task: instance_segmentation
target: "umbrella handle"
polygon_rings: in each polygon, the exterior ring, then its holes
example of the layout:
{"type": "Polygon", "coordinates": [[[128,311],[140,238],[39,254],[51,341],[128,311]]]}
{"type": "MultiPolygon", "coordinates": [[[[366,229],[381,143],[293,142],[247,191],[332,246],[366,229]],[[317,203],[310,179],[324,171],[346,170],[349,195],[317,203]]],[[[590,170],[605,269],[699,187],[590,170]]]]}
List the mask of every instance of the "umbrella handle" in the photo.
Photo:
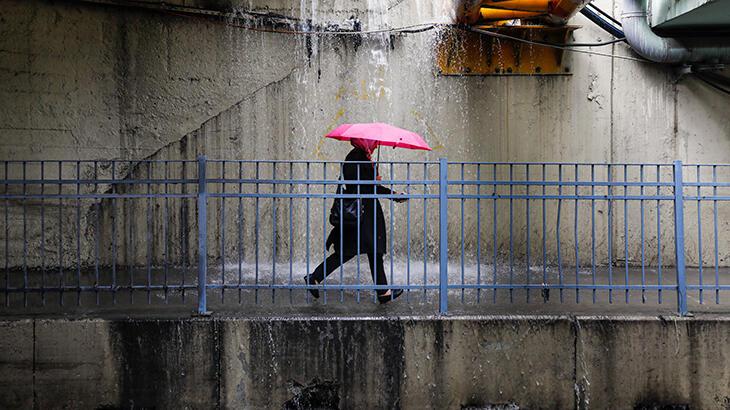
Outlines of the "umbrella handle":
{"type": "Polygon", "coordinates": [[[378,145],[378,154],[376,163],[375,167],[376,175],[376,179],[377,181],[381,181],[382,180],[382,176],[379,173],[380,152],[380,145],[378,145]]]}

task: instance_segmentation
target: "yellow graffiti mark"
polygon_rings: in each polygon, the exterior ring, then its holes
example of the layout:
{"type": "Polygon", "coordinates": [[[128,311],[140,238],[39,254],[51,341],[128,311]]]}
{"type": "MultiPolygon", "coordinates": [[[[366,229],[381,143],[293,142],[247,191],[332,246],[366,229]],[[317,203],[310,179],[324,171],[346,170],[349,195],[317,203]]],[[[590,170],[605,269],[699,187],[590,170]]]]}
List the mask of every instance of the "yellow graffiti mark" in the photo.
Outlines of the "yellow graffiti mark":
{"type": "Polygon", "coordinates": [[[436,133],[427,121],[419,111],[413,110],[412,115],[420,122],[425,126],[429,139],[433,141],[430,144],[434,151],[441,151],[446,148],[440,137],[436,133]]]}
{"type": "Polygon", "coordinates": [[[363,80],[361,82],[361,89],[359,98],[362,100],[367,101],[369,98],[366,82],[367,81],[363,80]]]}
{"type": "Polygon", "coordinates": [[[343,86],[340,86],[337,91],[335,95],[335,100],[337,101],[341,100],[347,91],[347,88],[343,86]]]}
{"type": "MultiPolygon", "coordinates": [[[[333,129],[337,126],[339,120],[344,116],[345,112],[345,108],[340,108],[330,122],[326,127],[328,132],[333,129]]],[[[321,160],[328,159],[321,152],[323,144],[326,138],[323,135],[319,140],[312,154],[314,158],[321,160]]]]}

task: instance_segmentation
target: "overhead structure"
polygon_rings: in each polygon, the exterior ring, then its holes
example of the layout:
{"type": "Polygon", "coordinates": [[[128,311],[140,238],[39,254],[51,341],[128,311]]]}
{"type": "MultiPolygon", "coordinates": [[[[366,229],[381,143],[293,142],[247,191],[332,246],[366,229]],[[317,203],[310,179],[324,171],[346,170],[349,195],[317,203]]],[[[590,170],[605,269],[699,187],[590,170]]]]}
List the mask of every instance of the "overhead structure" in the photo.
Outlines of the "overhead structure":
{"type": "Polygon", "coordinates": [[[688,65],[730,63],[730,0],[663,0],[653,1],[651,6],[644,0],[623,0],[622,24],[627,41],[636,52],[648,60],[669,64],[690,64],[688,65]],[[649,7],[656,10],[649,18],[649,7]]]}
{"type": "Polygon", "coordinates": [[[565,44],[571,32],[579,27],[565,25],[589,0],[460,0],[457,6],[457,22],[470,30],[457,29],[446,32],[442,38],[437,54],[437,65],[441,75],[563,75],[570,74],[570,68],[563,65],[563,49],[542,45],[540,43],[559,45],[565,44]]]}

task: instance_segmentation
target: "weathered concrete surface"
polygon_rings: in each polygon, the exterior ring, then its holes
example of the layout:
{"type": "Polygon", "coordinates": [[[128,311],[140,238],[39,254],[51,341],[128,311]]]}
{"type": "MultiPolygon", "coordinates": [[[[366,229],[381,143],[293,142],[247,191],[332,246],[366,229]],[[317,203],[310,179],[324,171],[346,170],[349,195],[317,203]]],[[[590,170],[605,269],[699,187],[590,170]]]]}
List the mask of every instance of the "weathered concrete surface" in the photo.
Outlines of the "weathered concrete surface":
{"type": "Polygon", "coordinates": [[[687,405],[691,408],[712,409],[727,409],[730,403],[730,321],[725,317],[720,319],[668,320],[657,318],[643,318],[614,320],[608,319],[587,319],[578,321],[576,368],[579,389],[582,396],[579,404],[588,408],[636,408],[637,404],[687,405]]]}
{"type": "MultiPolygon", "coordinates": [[[[622,43],[599,49],[618,57],[565,53],[565,61],[573,75],[553,77],[446,77],[434,75],[433,51],[438,40],[438,30],[410,35],[306,39],[296,36],[249,31],[198,15],[185,17],[157,11],[90,2],[0,0],[0,158],[29,159],[189,159],[202,152],[211,158],[262,159],[341,159],[349,146],[322,139],[323,134],[340,122],[388,121],[422,133],[435,149],[431,154],[389,149],[386,160],[454,159],[472,161],[666,162],[676,159],[700,163],[725,161],[729,154],[730,117],[724,115],[727,98],[692,78],[679,80],[672,68],[619,58],[634,56],[622,43]]],[[[205,9],[269,12],[322,24],[343,23],[351,16],[362,20],[364,30],[450,19],[448,1],[320,1],[316,2],[217,0],[176,0],[168,3],[205,9]]],[[[638,216],[632,217],[627,239],[623,237],[621,212],[614,212],[614,249],[629,241],[628,260],[640,260],[638,216]]],[[[10,266],[22,264],[21,203],[10,203],[10,266]]],[[[608,217],[603,203],[597,203],[597,262],[609,263],[606,250],[608,217]]],[[[571,23],[584,26],[574,34],[576,42],[606,41],[608,36],[578,14],[571,23]]],[[[147,220],[138,217],[119,245],[145,249],[147,220]]],[[[548,207],[547,257],[554,262],[557,252],[555,207],[548,207]]],[[[535,255],[540,251],[541,225],[533,222],[530,245],[519,235],[514,245],[519,257],[528,245],[535,255]]],[[[66,229],[56,236],[54,223],[46,223],[48,247],[54,249],[59,237],[72,254],[73,231],[66,229]]],[[[499,205],[498,247],[502,253],[509,241],[507,203],[499,205]]],[[[222,230],[236,231],[231,211],[220,227],[210,225],[211,251],[220,254],[216,247],[222,230]]],[[[39,243],[39,204],[28,206],[28,237],[39,243]]],[[[173,212],[173,232],[194,228],[194,211],[186,217],[173,212]]],[[[91,232],[93,202],[84,200],[81,223],[83,233],[91,232]]],[[[687,235],[687,264],[699,264],[696,235],[687,235]]],[[[730,262],[730,237],[719,235],[720,266],[730,262]]],[[[646,255],[657,254],[654,224],[646,224],[646,255]]],[[[526,232],[524,205],[515,204],[514,231],[526,232]]],[[[569,250],[573,240],[571,223],[562,223],[560,245],[569,250]]],[[[81,244],[81,260],[88,264],[94,253],[87,233],[81,244]]],[[[450,212],[450,243],[459,238],[458,212],[450,212]]],[[[730,206],[719,205],[721,229],[730,222],[730,206]]],[[[279,233],[286,228],[286,204],[279,204],[279,233]]],[[[672,225],[663,223],[662,244],[672,243],[672,225]]],[[[491,226],[485,221],[482,245],[491,248],[491,226]]],[[[41,265],[36,245],[27,256],[29,266],[41,265]]],[[[124,264],[141,263],[147,255],[130,252],[124,264]]],[[[710,212],[703,211],[704,235],[712,235],[710,212]]],[[[145,169],[133,166],[119,171],[121,175],[144,175],[145,169]]],[[[703,238],[703,254],[710,255],[715,245],[712,237],[703,238]]],[[[146,205],[137,200],[126,212],[137,217],[146,205]]],[[[61,219],[66,227],[75,225],[75,212],[66,212],[61,219]]],[[[153,242],[159,242],[161,218],[155,214],[153,242]]],[[[294,231],[301,234],[303,217],[297,211],[294,231]]],[[[262,226],[270,226],[272,213],[267,210],[261,217],[262,226]]],[[[696,210],[687,206],[686,221],[696,221],[696,210]]],[[[474,216],[466,217],[467,232],[475,230],[474,216]]],[[[670,206],[662,207],[661,217],[671,221],[670,206]]],[[[580,248],[581,261],[591,256],[588,247],[580,248]]],[[[264,251],[276,239],[261,238],[264,251]]],[[[416,209],[413,231],[421,229],[416,209]]],[[[437,235],[431,229],[425,241],[431,243],[437,235]]],[[[589,224],[579,223],[583,240],[589,224]]],[[[606,0],[597,3],[608,10],[613,3],[606,0]]],[[[538,207],[533,207],[532,222],[538,221],[538,207]]],[[[562,210],[567,222],[571,220],[571,209],[562,210]]],[[[405,207],[398,206],[395,212],[399,219],[405,207]]],[[[470,235],[467,249],[474,249],[474,241],[470,235]]],[[[316,200],[312,213],[322,212],[316,200]]],[[[185,256],[195,261],[194,249],[185,256]]],[[[17,177],[19,166],[9,172],[17,177]]],[[[158,260],[163,252],[154,247],[158,260]]]]}
{"type": "Polygon", "coordinates": [[[111,405],[117,403],[119,384],[117,380],[118,375],[127,373],[115,363],[116,358],[110,344],[111,331],[109,322],[94,320],[68,321],[49,320],[34,320],[35,332],[32,344],[34,348],[34,381],[33,385],[34,403],[39,408],[92,408],[111,405]]]}
{"type": "Polygon", "coordinates": [[[12,321],[0,322],[0,387],[0,408],[32,408],[34,401],[34,338],[34,331],[35,323],[31,320],[12,321]]]}
{"type": "Polygon", "coordinates": [[[2,359],[3,372],[0,387],[0,406],[52,408],[145,407],[180,408],[280,408],[289,400],[309,403],[336,398],[340,408],[455,408],[513,403],[521,408],[634,408],[638,405],[687,405],[691,408],[725,409],[730,401],[730,319],[713,317],[695,318],[620,317],[510,316],[441,318],[415,317],[393,318],[225,318],[161,320],[31,320],[2,322],[3,342],[2,359]]]}
{"type": "Polygon", "coordinates": [[[488,404],[515,403],[524,408],[569,408],[573,406],[573,348],[570,344],[573,334],[570,320],[538,318],[504,320],[497,318],[478,320],[436,320],[425,323],[416,322],[406,327],[406,370],[403,376],[403,402],[410,408],[461,408],[465,406],[483,407],[488,404]]]}
{"type": "Polygon", "coordinates": [[[219,387],[218,367],[220,363],[218,331],[217,322],[211,321],[122,321],[111,323],[110,333],[113,345],[113,357],[120,374],[116,381],[119,389],[119,406],[151,408],[156,407],[181,408],[210,408],[218,405],[219,387]]]}

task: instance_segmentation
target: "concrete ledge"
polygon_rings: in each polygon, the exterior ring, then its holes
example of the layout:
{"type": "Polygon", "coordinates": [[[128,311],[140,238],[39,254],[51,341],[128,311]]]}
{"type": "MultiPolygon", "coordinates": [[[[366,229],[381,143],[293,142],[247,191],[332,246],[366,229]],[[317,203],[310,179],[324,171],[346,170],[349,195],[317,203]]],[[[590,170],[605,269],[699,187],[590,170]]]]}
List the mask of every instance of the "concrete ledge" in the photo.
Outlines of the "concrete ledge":
{"type": "Polygon", "coordinates": [[[683,405],[692,408],[726,408],[730,402],[730,319],[720,317],[703,319],[636,317],[496,316],[488,317],[318,318],[219,318],[164,320],[28,320],[0,322],[0,408],[118,408],[139,407],[178,408],[290,408],[333,405],[345,408],[451,408],[511,404],[524,408],[634,408],[641,405],[683,405]]]}

